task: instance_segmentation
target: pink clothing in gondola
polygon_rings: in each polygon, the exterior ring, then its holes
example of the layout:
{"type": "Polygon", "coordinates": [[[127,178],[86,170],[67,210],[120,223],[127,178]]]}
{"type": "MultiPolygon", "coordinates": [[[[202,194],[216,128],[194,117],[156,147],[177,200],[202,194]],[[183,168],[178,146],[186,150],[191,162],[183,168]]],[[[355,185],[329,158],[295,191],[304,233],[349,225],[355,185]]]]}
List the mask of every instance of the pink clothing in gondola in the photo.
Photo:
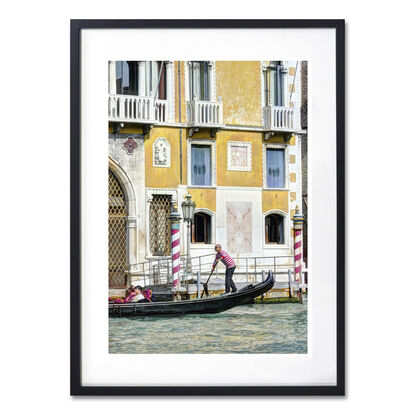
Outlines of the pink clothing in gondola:
{"type": "MultiPolygon", "coordinates": [[[[119,299],[114,299],[113,302],[116,303],[123,303],[136,302],[140,300],[146,298],[141,294],[132,293],[123,300],[119,299]]],[[[111,297],[110,300],[111,302],[111,297]]]]}

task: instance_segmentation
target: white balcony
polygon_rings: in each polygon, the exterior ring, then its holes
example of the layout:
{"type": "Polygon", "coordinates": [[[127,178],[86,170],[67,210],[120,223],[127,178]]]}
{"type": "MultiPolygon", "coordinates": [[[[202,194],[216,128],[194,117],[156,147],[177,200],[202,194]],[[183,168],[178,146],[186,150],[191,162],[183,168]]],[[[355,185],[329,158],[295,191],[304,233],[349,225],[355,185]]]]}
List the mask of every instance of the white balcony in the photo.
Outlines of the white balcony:
{"type": "Polygon", "coordinates": [[[268,106],[263,108],[264,122],[265,129],[271,131],[292,132],[301,131],[301,126],[300,109],[296,108],[276,106],[268,106]]]}
{"type": "Polygon", "coordinates": [[[223,123],[223,111],[222,102],[204,101],[187,101],[187,121],[190,126],[195,127],[221,127],[223,123]]]}
{"type": "Polygon", "coordinates": [[[152,97],[121,95],[109,95],[108,100],[108,115],[110,121],[155,124],[156,123],[165,123],[168,117],[167,108],[167,101],[155,99],[152,97]]]}

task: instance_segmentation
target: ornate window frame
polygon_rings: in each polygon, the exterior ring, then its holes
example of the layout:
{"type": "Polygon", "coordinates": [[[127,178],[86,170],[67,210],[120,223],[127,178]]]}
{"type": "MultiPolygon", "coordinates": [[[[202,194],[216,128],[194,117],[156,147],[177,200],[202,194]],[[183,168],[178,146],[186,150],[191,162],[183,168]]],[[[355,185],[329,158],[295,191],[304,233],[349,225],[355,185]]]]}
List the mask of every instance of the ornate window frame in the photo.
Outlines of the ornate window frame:
{"type": "Polygon", "coordinates": [[[150,206],[154,195],[170,195],[172,199],[172,204],[177,203],[178,199],[178,189],[168,188],[146,188],[146,195],[145,218],[146,227],[145,225],[146,241],[146,259],[165,258],[160,256],[155,256],[151,253],[150,246],[150,206]]]}
{"type": "Polygon", "coordinates": [[[263,143],[262,163],[263,167],[263,190],[289,190],[289,172],[288,145],[284,144],[276,143],[263,143]],[[284,150],[284,158],[285,168],[284,187],[280,188],[273,188],[267,187],[266,164],[266,152],[267,148],[276,148],[284,150]]]}
{"type": "Polygon", "coordinates": [[[217,186],[216,157],[216,140],[204,139],[191,139],[187,138],[187,179],[188,187],[195,188],[212,188],[217,186]],[[207,145],[211,146],[211,175],[212,173],[211,181],[211,185],[207,186],[199,185],[192,185],[191,169],[191,145],[193,144],[207,145]]]}
{"type": "Polygon", "coordinates": [[[199,242],[195,243],[196,242],[191,242],[190,248],[193,249],[211,249],[215,246],[216,236],[216,213],[213,211],[209,209],[205,208],[196,208],[194,212],[195,214],[198,213],[203,213],[209,216],[210,216],[211,223],[210,227],[211,227],[210,233],[211,231],[211,242],[207,244],[199,242]]]}
{"type": "Polygon", "coordinates": [[[289,215],[288,213],[278,209],[272,209],[263,213],[262,224],[262,236],[263,248],[268,249],[288,249],[290,246],[290,226],[289,215]],[[267,216],[272,214],[277,214],[283,218],[284,234],[284,244],[270,243],[266,243],[265,232],[265,220],[267,216]]]}
{"type": "MultiPolygon", "coordinates": [[[[217,98],[216,97],[216,62],[214,61],[207,61],[209,62],[210,72],[211,70],[210,75],[209,79],[210,79],[211,102],[215,102],[217,98]]],[[[191,61],[186,61],[184,65],[185,83],[185,97],[186,101],[193,101],[193,97],[190,97],[190,90],[189,86],[190,80],[190,62],[193,62],[191,61]]]]}
{"type": "Polygon", "coordinates": [[[228,141],[227,144],[227,170],[230,171],[240,171],[247,172],[252,171],[252,143],[250,142],[238,141],[228,141]],[[233,166],[231,162],[231,147],[235,147],[236,146],[243,147],[247,148],[247,166],[233,166]]]}
{"type": "Polygon", "coordinates": [[[154,141],[153,146],[153,167],[158,168],[170,168],[171,166],[171,146],[167,138],[163,137],[159,137],[154,141]],[[160,165],[156,164],[156,147],[158,142],[165,142],[167,146],[167,158],[166,165],[160,165]]]}

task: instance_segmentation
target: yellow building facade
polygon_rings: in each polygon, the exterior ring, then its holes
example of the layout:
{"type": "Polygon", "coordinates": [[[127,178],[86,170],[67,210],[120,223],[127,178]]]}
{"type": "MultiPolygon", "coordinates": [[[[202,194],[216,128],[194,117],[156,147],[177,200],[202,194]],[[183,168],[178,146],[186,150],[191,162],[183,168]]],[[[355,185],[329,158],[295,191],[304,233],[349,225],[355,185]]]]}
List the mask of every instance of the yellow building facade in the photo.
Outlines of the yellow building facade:
{"type": "MultiPolygon", "coordinates": [[[[150,259],[168,257],[170,253],[170,231],[168,218],[172,209],[177,205],[179,213],[186,194],[190,194],[196,205],[194,221],[191,230],[190,254],[194,257],[212,253],[215,243],[221,243],[225,250],[237,257],[277,257],[282,264],[292,253],[291,218],[296,205],[301,206],[301,136],[305,133],[300,126],[301,76],[299,62],[277,61],[115,61],[109,63],[109,88],[108,105],[109,127],[109,230],[110,286],[120,287],[139,276],[141,264],[150,259]],[[123,216],[125,227],[121,226],[123,216]]],[[[187,252],[187,226],[183,223],[181,227],[181,253],[187,252]]]]}

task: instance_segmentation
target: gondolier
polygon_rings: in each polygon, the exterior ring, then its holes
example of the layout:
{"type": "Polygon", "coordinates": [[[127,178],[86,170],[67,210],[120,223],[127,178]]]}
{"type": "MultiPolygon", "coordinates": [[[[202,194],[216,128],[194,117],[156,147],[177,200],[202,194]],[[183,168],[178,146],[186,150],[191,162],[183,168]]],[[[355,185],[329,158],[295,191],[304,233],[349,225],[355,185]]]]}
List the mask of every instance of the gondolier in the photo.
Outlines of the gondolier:
{"type": "Polygon", "coordinates": [[[229,293],[231,288],[233,293],[237,291],[237,289],[232,277],[236,267],[236,264],[234,260],[227,252],[223,250],[220,244],[215,244],[215,250],[217,253],[214,261],[212,267],[212,271],[216,266],[219,260],[224,264],[226,268],[225,279],[225,293],[229,293]]]}

